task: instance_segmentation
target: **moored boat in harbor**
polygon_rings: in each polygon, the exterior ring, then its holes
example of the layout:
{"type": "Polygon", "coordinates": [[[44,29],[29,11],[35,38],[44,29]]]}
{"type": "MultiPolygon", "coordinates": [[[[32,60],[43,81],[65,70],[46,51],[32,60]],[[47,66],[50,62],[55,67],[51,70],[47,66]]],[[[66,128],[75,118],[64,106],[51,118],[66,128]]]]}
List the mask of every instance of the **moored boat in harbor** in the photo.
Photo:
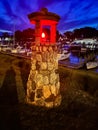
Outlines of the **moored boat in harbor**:
{"type": "Polygon", "coordinates": [[[98,67],[98,61],[90,61],[86,63],[86,68],[88,69],[92,69],[98,67]]]}
{"type": "Polygon", "coordinates": [[[62,51],[64,52],[58,54],[58,60],[65,60],[69,58],[71,54],[70,52],[65,50],[66,51],[62,51]]]}

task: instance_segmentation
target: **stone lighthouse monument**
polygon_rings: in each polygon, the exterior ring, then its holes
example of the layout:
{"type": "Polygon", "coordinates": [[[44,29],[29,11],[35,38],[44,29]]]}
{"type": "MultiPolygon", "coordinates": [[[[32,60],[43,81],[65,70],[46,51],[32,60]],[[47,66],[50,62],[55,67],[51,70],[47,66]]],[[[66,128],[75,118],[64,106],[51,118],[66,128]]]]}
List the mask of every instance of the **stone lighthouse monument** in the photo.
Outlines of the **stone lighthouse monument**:
{"type": "Polygon", "coordinates": [[[34,24],[35,24],[35,44],[32,45],[32,49],[31,64],[31,68],[30,73],[28,78],[27,87],[27,92],[26,99],[27,103],[39,106],[51,107],[55,107],[60,105],[61,101],[60,86],[58,69],[58,65],[57,54],[58,52],[56,44],[56,26],[60,18],[57,14],[50,12],[48,12],[47,8],[43,8],[38,12],[34,12],[28,15],[28,17],[31,23],[34,24]],[[44,25],[50,27],[50,41],[48,42],[45,41],[45,35],[43,32],[43,27],[44,25]]]}

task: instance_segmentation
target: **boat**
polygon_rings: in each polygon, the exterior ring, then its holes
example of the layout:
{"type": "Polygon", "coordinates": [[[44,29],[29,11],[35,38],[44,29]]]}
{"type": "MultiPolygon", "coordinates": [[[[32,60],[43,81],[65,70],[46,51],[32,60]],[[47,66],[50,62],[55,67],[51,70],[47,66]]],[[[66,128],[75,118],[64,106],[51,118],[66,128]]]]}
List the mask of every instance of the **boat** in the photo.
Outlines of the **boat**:
{"type": "Polygon", "coordinates": [[[0,47],[0,51],[7,52],[11,52],[11,47],[7,45],[1,45],[0,47]]]}
{"type": "Polygon", "coordinates": [[[12,48],[11,53],[15,54],[19,53],[18,52],[17,48],[12,48]]]}
{"type": "Polygon", "coordinates": [[[98,61],[90,61],[86,63],[86,68],[88,69],[92,69],[98,67],[98,61]]]}
{"type": "Polygon", "coordinates": [[[28,56],[32,56],[32,50],[31,49],[27,49],[26,52],[27,57],[28,56]]]}
{"type": "Polygon", "coordinates": [[[71,53],[65,50],[66,51],[62,51],[64,52],[58,54],[58,60],[65,60],[69,58],[71,53]]]}
{"type": "Polygon", "coordinates": [[[20,46],[17,47],[12,49],[11,52],[11,53],[18,54],[25,54],[26,53],[26,49],[20,46]]]}

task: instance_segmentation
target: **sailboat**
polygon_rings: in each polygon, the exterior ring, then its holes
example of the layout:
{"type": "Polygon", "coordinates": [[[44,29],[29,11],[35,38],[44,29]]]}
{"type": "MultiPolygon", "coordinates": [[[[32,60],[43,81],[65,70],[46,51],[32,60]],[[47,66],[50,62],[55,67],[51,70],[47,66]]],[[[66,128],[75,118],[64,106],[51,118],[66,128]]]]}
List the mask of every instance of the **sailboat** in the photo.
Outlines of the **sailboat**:
{"type": "Polygon", "coordinates": [[[94,55],[96,54],[92,54],[91,54],[89,59],[88,57],[88,60],[86,64],[86,68],[88,69],[92,69],[98,67],[98,60],[96,56],[94,55]]]}
{"type": "Polygon", "coordinates": [[[98,61],[90,61],[86,63],[87,70],[88,69],[92,69],[98,67],[98,61]]]}
{"type": "Polygon", "coordinates": [[[58,60],[65,60],[69,58],[71,53],[69,51],[65,50],[63,50],[63,52],[58,54],[58,60]]]}

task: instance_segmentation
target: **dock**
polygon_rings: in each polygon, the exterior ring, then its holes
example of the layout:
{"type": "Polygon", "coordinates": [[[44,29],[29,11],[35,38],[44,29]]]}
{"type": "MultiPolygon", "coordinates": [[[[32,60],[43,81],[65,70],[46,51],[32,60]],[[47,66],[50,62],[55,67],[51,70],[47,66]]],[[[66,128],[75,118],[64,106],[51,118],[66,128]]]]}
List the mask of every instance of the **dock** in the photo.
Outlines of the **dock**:
{"type": "Polygon", "coordinates": [[[74,63],[69,62],[71,61],[59,61],[59,65],[61,65],[61,66],[70,68],[75,69],[79,69],[83,67],[84,66],[84,62],[74,63]]]}

